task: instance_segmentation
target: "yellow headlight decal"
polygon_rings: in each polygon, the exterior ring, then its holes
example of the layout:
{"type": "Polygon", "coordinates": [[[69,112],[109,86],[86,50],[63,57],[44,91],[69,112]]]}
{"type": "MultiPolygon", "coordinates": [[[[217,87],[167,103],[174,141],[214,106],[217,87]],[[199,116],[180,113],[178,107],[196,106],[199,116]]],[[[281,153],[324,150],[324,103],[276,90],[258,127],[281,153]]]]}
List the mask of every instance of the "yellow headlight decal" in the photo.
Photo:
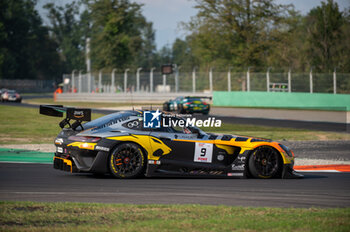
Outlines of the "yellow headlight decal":
{"type": "Polygon", "coordinates": [[[67,145],[68,146],[79,147],[81,149],[94,150],[95,147],[97,143],[93,143],[79,142],[74,142],[67,145]]]}

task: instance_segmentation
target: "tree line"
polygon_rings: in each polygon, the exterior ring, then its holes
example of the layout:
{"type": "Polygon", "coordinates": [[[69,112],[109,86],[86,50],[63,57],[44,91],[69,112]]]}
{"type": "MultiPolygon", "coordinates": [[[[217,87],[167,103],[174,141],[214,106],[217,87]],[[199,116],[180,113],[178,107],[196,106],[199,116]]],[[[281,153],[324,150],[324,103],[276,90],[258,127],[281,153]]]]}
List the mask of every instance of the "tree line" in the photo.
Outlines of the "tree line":
{"type": "Polygon", "coordinates": [[[85,58],[86,40],[90,37],[90,56],[93,70],[103,69],[107,72],[114,68],[121,69],[142,67],[146,70],[167,63],[174,63],[186,70],[190,70],[194,67],[205,72],[214,66],[216,70],[226,70],[231,66],[237,71],[243,71],[250,67],[254,71],[265,71],[268,67],[281,72],[291,69],[295,72],[308,72],[311,68],[318,72],[332,72],[335,67],[340,72],[350,72],[350,9],[340,11],[338,4],[334,0],[329,0],[312,9],[305,16],[295,10],[293,5],[278,4],[274,1],[266,0],[195,0],[198,13],[188,22],[183,22],[179,25],[186,34],[184,39],[177,38],[172,45],[167,45],[157,51],[155,44],[155,32],[152,23],[148,21],[142,13],[142,5],[128,0],[79,0],[60,6],[50,3],[45,5],[44,9],[48,22],[45,24],[35,8],[37,0],[1,0],[0,5],[0,78],[15,79],[60,79],[63,73],[70,73],[73,69],[86,70],[85,58]]]}

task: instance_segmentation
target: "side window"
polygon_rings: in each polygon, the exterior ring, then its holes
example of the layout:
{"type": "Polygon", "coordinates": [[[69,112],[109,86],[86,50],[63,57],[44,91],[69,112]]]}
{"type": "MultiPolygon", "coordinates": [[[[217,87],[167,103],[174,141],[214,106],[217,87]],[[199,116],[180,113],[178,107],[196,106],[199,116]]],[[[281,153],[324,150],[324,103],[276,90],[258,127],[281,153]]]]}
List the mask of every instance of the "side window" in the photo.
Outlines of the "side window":
{"type": "Polygon", "coordinates": [[[190,134],[192,133],[190,129],[186,127],[186,123],[183,119],[175,118],[171,118],[172,123],[171,124],[171,129],[173,133],[179,133],[190,134]]]}

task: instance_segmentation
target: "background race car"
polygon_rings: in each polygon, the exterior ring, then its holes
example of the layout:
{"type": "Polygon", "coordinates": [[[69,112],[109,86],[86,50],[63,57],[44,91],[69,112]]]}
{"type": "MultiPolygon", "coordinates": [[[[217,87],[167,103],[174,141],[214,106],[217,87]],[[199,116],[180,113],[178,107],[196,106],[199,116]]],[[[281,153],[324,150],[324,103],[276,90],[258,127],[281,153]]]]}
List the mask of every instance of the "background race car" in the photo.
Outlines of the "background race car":
{"type": "Polygon", "coordinates": [[[60,122],[62,130],[55,140],[56,150],[54,158],[54,168],[70,172],[109,173],[118,178],[133,178],[145,175],[146,177],[158,176],[211,176],[244,178],[248,177],[261,178],[293,178],[302,176],[293,171],[294,159],[294,153],[288,148],[278,143],[267,140],[233,135],[219,135],[206,133],[196,127],[190,126],[178,126],[187,119],[166,116],[162,116],[159,111],[127,111],[114,113],[83,124],[82,121],[90,121],[91,110],[85,109],[66,108],[61,106],[40,106],[40,113],[45,115],[62,117],[65,111],[67,117],[60,122]],[[162,120],[161,127],[148,127],[146,121],[151,120],[162,120]],[[173,126],[165,126],[166,119],[173,121],[166,124],[173,126]],[[149,113],[152,117],[146,118],[149,113]]]}
{"type": "Polygon", "coordinates": [[[166,101],[163,105],[163,110],[166,111],[176,111],[179,113],[187,113],[191,114],[196,113],[209,114],[210,109],[210,105],[208,101],[209,100],[211,100],[211,97],[204,97],[189,96],[185,97],[178,97],[172,100],[166,101]]]}
{"type": "Polygon", "coordinates": [[[21,103],[22,99],[22,98],[19,93],[18,93],[14,90],[10,90],[4,89],[3,91],[2,89],[0,96],[0,100],[3,102],[8,102],[6,101],[13,102],[17,102],[21,103]]]}

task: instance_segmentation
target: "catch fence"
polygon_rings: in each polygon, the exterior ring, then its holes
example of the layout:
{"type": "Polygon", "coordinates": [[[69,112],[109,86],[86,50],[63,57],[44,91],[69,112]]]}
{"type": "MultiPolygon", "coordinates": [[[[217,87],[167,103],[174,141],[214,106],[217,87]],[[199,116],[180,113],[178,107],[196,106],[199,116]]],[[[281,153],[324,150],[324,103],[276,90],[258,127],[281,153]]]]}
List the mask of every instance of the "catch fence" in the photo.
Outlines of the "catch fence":
{"type": "Polygon", "coordinates": [[[216,72],[212,71],[208,72],[179,72],[168,75],[163,75],[159,72],[147,72],[127,70],[121,73],[115,71],[110,73],[102,72],[93,72],[89,74],[76,73],[72,74],[65,74],[63,77],[63,88],[64,92],[80,93],[131,93],[135,92],[140,93],[190,92],[195,93],[210,93],[213,91],[256,91],[279,92],[298,92],[321,93],[341,93],[350,94],[350,74],[346,73],[294,73],[290,72],[282,73],[276,73],[268,72],[264,73],[246,72],[216,72]]]}

